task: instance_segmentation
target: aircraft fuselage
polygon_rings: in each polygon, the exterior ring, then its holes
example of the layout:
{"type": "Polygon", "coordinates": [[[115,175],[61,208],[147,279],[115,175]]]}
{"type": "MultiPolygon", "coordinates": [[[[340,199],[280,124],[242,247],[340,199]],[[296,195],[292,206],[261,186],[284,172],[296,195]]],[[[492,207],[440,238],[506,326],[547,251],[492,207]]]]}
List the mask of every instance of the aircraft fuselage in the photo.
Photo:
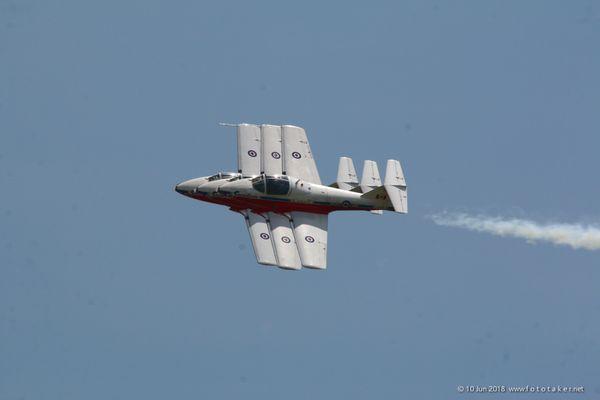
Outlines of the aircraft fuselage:
{"type": "Polygon", "coordinates": [[[343,210],[390,210],[385,193],[379,198],[366,198],[360,193],[312,183],[288,176],[262,176],[255,177],[240,177],[208,181],[208,178],[197,178],[180,183],[176,187],[176,191],[188,197],[198,200],[228,206],[232,211],[237,211],[249,209],[257,213],[262,213],[270,211],[281,213],[300,211],[322,214],[343,210]]]}

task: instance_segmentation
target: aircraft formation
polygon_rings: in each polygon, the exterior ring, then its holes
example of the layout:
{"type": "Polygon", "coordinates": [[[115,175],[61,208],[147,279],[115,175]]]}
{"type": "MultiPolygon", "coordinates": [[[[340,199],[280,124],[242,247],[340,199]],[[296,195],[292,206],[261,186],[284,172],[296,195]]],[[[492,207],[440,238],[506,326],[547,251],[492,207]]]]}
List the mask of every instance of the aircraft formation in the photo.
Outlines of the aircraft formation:
{"type": "Polygon", "coordinates": [[[298,270],[302,268],[325,269],[327,264],[328,214],[334,211],[368,211],[380,215],[385,210],[407,214],[407,188],[400,161],[388,159],[383,185],[375,161],[365,160],[362,177],[359,182],[352,159],[347,157],[340,157],[337,181],[329,185],[322,184],[310,147],[305,130],[299,126],[259,124],[233,124],[237,129],[238,172],[222,172],[181,182],[174,188],[178,193],[194,199],[227,206],[244,217],[250,236],[257,262],[290,270],[298,270]]]}

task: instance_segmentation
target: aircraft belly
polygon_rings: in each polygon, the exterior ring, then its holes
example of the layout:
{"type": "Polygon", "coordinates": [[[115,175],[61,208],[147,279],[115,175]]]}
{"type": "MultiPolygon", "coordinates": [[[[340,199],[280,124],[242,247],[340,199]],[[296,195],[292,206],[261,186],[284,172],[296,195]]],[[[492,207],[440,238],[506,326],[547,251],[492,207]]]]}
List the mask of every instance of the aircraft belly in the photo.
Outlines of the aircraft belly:
{"type": "Polygon", "coordinates": [[[320,196],[288,197],[280,196],[272,196],[264,195],[256,197],[244,196],[217,196],[200,193],[193,196],[195,199],[212,203],[229,206],[233,210],[237,211],[246,209],[250,209],[256,212],[267,212],[271,211],[281,213],[296,211],[301,211],[322,214],[327,214],[334,211],[343,210],[370,210],[374,208],[374,203],[370,200],[351,195],[343,197],[336,196],[334,200],[330,195],[320,196]]]}

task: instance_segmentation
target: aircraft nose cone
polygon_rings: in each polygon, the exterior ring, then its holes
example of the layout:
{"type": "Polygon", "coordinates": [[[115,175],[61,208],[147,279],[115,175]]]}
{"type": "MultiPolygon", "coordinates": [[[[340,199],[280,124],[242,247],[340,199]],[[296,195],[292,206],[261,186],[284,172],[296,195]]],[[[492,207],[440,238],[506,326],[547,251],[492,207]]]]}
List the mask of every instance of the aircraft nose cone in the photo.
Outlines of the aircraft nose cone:
{"type": "Polygon", "coordinates": [[[175,187],[175,191],[183,195],[186,195],[191,194],[196,187],[197,185],[194,180],[187,180],[189,181],[182,182],[176,185],[175,187]]]}
{"type": "Polygon", "coordinates": [[[183,195],[188,196],[194,195],[197,191],[198,187],[206,183],[207,180],[204,178],[196,178],[194,179],[187,180],[176,185],[174,189],[177,192],[183,195]]]}

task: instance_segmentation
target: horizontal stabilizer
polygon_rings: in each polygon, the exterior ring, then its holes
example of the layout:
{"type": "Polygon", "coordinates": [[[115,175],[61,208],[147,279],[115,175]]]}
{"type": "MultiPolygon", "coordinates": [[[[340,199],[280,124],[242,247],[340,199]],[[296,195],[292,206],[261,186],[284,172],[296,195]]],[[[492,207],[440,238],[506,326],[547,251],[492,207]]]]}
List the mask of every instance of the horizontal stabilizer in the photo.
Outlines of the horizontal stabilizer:
{"type": "Polygon", "coordinates": [[[385,188],[383,185],[377,187],[372,190],[371,190],[366,193],[362,194],[362,198],[372,199],[376,199],[383,198],[387,193],[385,188]]]}
{"type": "MultiPolygon", "coordinates": [[[[384,186],[380,186],[362,195],[361,197],[371,199],[375,199],[386,198],[387,200],[387,193],[384,186]]],[[[379,209],[375,210],[370,210],[371,213],[379,215],[383,214],[383,210],[379,209]]]]}

